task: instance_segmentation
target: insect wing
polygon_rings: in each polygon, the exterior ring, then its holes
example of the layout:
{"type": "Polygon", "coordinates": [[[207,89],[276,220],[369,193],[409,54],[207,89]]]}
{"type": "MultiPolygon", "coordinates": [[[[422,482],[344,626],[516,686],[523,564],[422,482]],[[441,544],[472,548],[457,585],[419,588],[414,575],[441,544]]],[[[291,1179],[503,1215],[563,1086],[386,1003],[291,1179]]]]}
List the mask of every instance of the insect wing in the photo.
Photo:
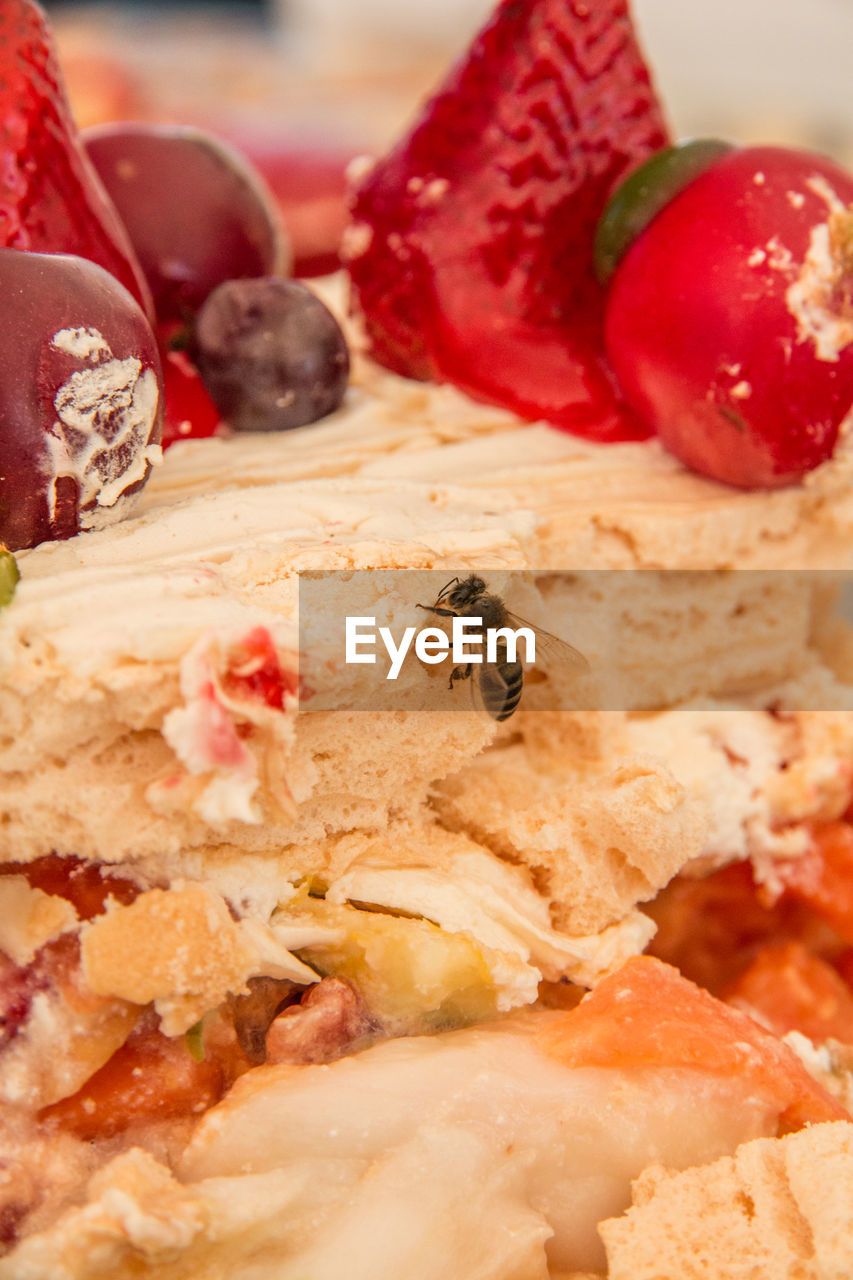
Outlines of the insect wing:
{"type": "Polygon", "coordinates": [[[488,713],[488,708],[481,692],[480,685],[480,666],[474,666],[470,677],[465,678],[457,677],[454,681],[451,692],[455,701],[451,704],[455,710],[478,713],[488,713]]]}
{"type": "MultiPolygon", "coordinates": [[[[577,677],[590,670],[590,664],[586,657],[572,645],[542,628],[507,610],[506,615],[510,625],[514,629],[527,628],[534,633],[536,654],[535,666],[556,675],[577,677]]],[[[523,645],[519,645],[519,656],[523,655],[524,651],[523,645]]]]}

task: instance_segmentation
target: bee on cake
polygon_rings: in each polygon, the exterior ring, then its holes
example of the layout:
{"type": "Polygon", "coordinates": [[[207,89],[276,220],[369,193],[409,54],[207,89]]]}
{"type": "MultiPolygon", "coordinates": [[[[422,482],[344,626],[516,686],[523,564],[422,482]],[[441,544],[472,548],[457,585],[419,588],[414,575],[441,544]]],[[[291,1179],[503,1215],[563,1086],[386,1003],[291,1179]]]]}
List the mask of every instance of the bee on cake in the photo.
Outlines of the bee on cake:
{"type": "Polygon", "coordinates": [[[469,680],[483,707],[493,719],[501,723],[514,715],[523,694],[524,668],[517,656],[516,640],[521,632],[527,632],[534,640],[534,653],[545,654],[548,664],[576,675],[589,668],[588,660],[569,643],[539,628],[510,611],[501,596],[488,591],[486,582],[475,574],[463,579],[455,576],[442,588],[432,606],[419,603],[417,607],[441,617],[472,619],[480,623],[479,636],[468,630],[468,639],[474,643],[482,642],[486,652],[486,660],[455,665],[448,680],[451,691],[456,681],[469,680]]]}

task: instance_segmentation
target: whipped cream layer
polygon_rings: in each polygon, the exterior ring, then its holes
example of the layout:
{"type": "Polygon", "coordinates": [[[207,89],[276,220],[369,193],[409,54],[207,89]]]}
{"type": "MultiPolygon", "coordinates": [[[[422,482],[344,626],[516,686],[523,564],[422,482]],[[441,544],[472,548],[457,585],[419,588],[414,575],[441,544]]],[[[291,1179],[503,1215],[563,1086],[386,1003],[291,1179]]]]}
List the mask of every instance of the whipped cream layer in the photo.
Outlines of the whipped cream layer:
{"type": "Polygon", "coordinates": [[[38,548],[21,557],[22,578],[12,604],[0,617],[0,682],[5,694],[0,742],[0,807],[6,818],[2,850],[10,858],[34,857],[53,849],[110,861],[232,841],[266,852],[295,838],[294,822],[306,805],[318,806],[309,827],[315,833],[385,821],[390,803],[405,807],[438,774],[469,758],[494,734],[486,717],[374,716],[368,733],[362,712],[346,723],[334,715],[297,716],[299,569],[522,567],[533,518],[487,512],[462,491],[344,477],[327,481],[275,482],[251,490],[225,487],[144,512],[118,526],[38,548]],[[278,695],[270,706],[246,678],[247,663],[267,663],[278,695]]]}
{"type": "Polygon", "coordinates": [[[21,580],[12,606],[0,618],[8,646],[0,666],[7,669],[15,651],[50,651],[52,661],[88,676],[108,662],[178,659],[206,628],[237,628],[253,623],[273,627],[280,644],[296,645],[298,573],[303,570],[485,567],[498,570],[526,567],[536,518],[533,513],[498,511],[498,496],[486,504],[458,487],[384,482],[346,475],[325,481],[286,479],[286,465],[250,487],[235,486],[225,458],[216,480],[209,476],[190,493],[164,500],[161,492],[152,493],[136,515],[115,527],[39,547],[19,556],[21,580]]]}

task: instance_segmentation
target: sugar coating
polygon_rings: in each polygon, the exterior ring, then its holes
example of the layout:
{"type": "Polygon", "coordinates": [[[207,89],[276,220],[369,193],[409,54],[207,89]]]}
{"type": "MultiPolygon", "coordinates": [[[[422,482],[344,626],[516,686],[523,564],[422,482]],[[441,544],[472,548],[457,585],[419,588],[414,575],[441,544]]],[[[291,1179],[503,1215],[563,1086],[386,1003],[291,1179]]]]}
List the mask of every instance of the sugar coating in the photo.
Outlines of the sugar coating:
{"type": "MultiPolygon", "coordinates": [[[[52,473],[48,483],[48,507],[52,519],[55,513],[60,479],[70,478],[77,482],[81,528],[98,527],[104,520],[104,510],[115,508],[128,490],[141,484],[150,470],[161,458],[160,446],[148,444],[157,414],[159,395],[155,374],[135,357],[115,358],[108,343],[97,330],[82,327],[59,330],[53,337],[52,345],[84,362],[57,391],[53,401],[57,419],[46,438],[52,473]]],[[[114,518],[124,513],[121,508],[111,513],[114,518]]]]}

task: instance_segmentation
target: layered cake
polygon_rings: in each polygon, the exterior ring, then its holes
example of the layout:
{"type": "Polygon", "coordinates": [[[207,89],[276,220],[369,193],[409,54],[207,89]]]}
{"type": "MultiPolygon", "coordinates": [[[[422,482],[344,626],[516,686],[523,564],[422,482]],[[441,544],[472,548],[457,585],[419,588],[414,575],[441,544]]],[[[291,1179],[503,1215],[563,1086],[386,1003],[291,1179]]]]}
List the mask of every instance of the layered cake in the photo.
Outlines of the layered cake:
{"type": "MultiPolygon", "coordinates": [[[[750,266],[789,307],[792,417],[783,434],[767,429],[750,328],[703,453],[686,459],[676,423],[648,421],[648,379],[614,378],[624,334],[592,276],[591,211],[623,173],[658,154],[668,138],[623,5],[502,4],[418,124],[385,161],[356,175],[346,274],[283,291],[260,267],[201,302],[189,351],[217,394],[223,370],[202,340],[209,306],[232,307],[219,329],[237,351],[247,280],[260,279],[259,309],[324,304],[322,334],[345,333],[351,376],[335,410],[286,430],[242,430],[242,404],[214,435],[175,440],[158,461],[161,420],[142,392],[159,373],[155,357],[111,335],[175,332],[165,277],[147,269],[131,209],[120,245],[139,303],[84,263],[68,286],[68,240],[0,248],[0,274],[35,264],[63,300],[39,349],[40,398],[28,394],[29,321],[20,328],[16,431],[50,437],[50,465],[19,472],[22,516],[0,515],[18,539],[4,557],[8,601],[0,613],[0,1228],[2,1280],[394,1278],[512,1280],[841,1277],[853,1267],[848,1193],[853,1172],[853,915],[853,652],[842,606],[853,535],[848,432],[850,309],[847,178],[809,157],[803,182],[784,169],[783,201],[793,214],[822,209],[817,238],[794,229],[750,266]],[[548,54],[543,103],[572,92],[589,171],[569,194],[583,224],[561,264],[589,306],[579,324],[549,304],[539,225],[527,212],[512,271],[482,282],[474,252],[462,261],[442,219],[467,227],[469,188],[453,186],[452,143],[483,161],[475,192],[489,179],[488,120],[448,142],[446,185],[406,170],[469,91],[507,73],[527,42],[548,54]],[[576,654],[565,707],[559,673],[496,659],[504,697],[497,715],[473,672],[405,657],[392,705],[377,705],[369,679],[324,644],[342,617],[309,608],[316,581],[392,625],[452,624],[454,586],[501,603],[576,654]],[[588,106],[561,65],[570,46],[612,85],[625,133],[588,106]],[[823,416],[810,420],[797,378],[810,382],[823,416]],[[131,426],[142,442],[135,467],[122,450],[131,426]],[[742,463],[742,484],[719,472],[742,463]],[[542,366],[530,355],[539,324],[542,366]]],[[[610,287],[614,298],[662,219],[744,155],[724,149],[667,163],[670,200],[645,215],[610,287]]],[[[22,0],[7,28],[46,42],[40,15],[22,0]]],[[[772,186],[774,155],[750,159],[752,188],[772,186]]],[[[286,415],[305,388],[298,379],[271,396],[286,415]]],[[[512,190],[543,179],[531,160],[512,190]]]]}

